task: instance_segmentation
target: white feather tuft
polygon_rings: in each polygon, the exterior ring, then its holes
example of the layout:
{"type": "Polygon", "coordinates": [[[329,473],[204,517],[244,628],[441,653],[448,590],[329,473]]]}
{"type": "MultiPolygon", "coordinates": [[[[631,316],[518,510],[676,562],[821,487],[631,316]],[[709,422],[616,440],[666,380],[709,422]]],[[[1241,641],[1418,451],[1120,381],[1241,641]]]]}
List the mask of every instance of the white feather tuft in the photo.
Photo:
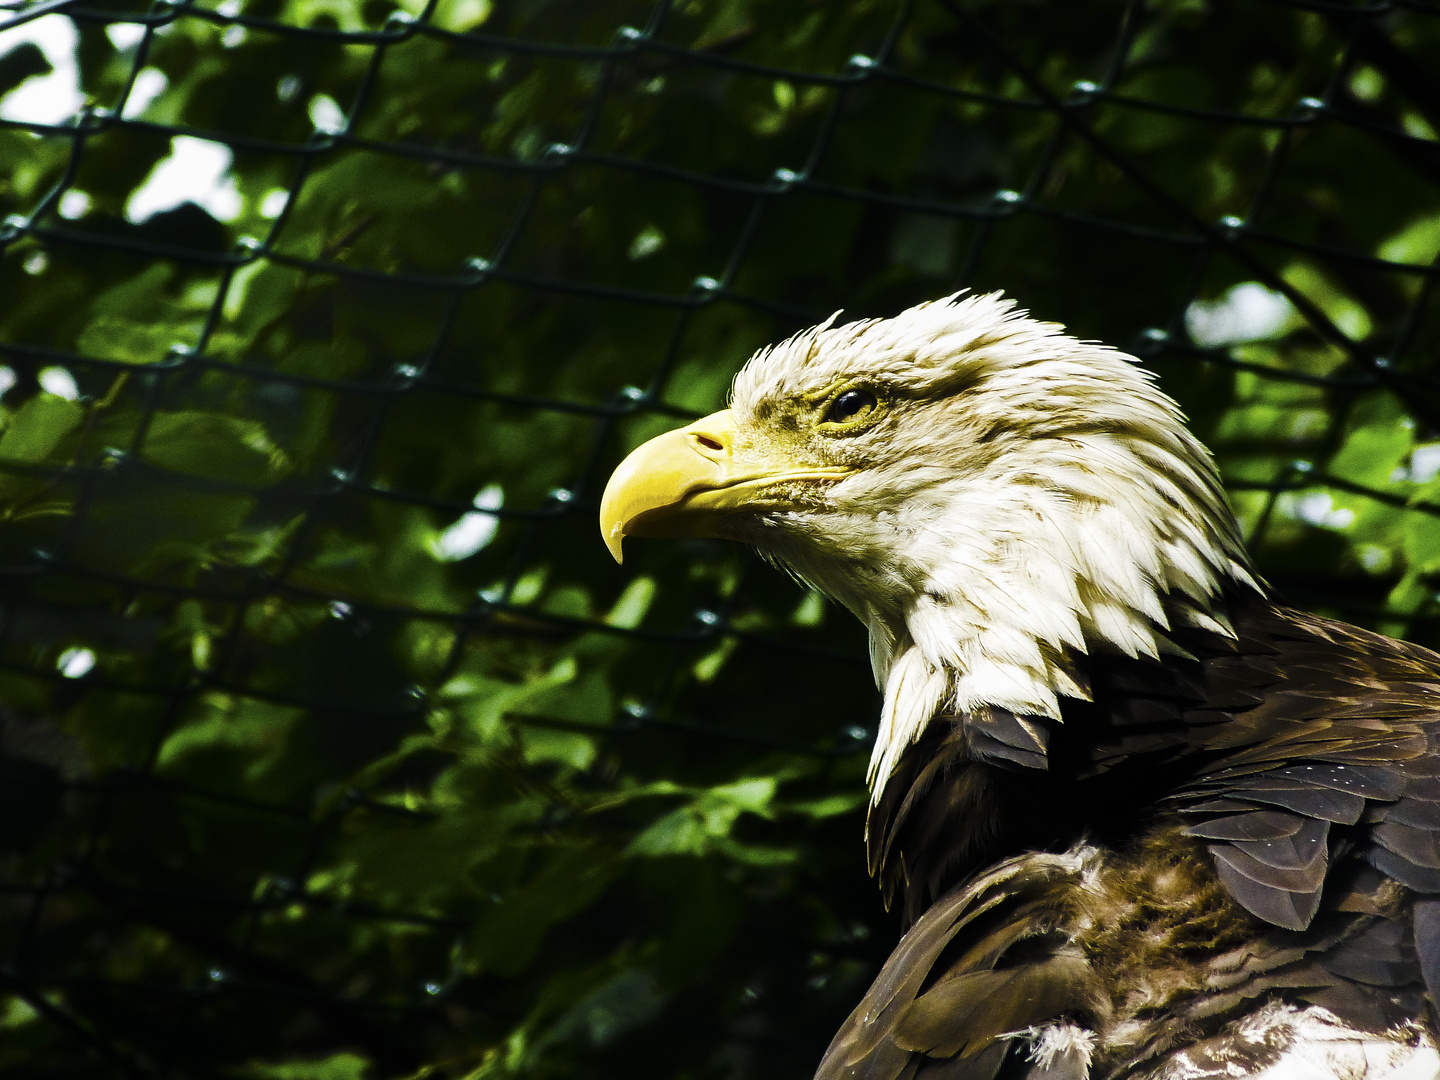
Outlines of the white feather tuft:
{"type": "Polygon", "coordinates": [[[1029,1061],[1048,1071],[1058,1065],[1073,1064],[1077,1068],[1066,1070],[1072,1075],[1087,1075],[1097,1041],[1094,1033],[1071,1022],[1061,1022],[1020,1033],[1030,1037],[1032,1041],[1028,1057],[1029,1061]]]}
{"type": "Polygon", "coordinates": [[[920,650],[912,648],[903,653],[890,669],[879,728],[867,778],[875,790],[879,790],[885,777],[891,774],[902,750],[915,740],[926,725],[943,706],[948,695],[948,676],[945,670],[931,666],[920,650]]]}

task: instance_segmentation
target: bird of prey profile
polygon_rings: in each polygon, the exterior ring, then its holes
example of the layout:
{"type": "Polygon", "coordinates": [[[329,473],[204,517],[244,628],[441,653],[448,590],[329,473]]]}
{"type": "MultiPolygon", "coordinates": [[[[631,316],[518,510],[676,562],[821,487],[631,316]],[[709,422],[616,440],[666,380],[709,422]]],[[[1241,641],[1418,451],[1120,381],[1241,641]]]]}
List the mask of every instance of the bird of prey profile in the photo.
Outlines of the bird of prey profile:
{"type": "Polygon", "coordinates": [[[731,407],[643,445],[618,467],[602,499],[602,533],[618,559],[623,536],[715,536],[744,541],[850,610],[866,625],[883,706],[869,771],[868,858],[887,902],[898,905],[909,929],[819,1065],[822,1080],[1220,1080],[1431,1080],[1440,1075],[1435,1016],[1440,997],[1440,654],[1276,604],[1255,576],[1210,456],[1133,358],[1032,319],[994,295],[944,298],[886,319],[820,326],[754,356],[735,380],[731,407]]]}

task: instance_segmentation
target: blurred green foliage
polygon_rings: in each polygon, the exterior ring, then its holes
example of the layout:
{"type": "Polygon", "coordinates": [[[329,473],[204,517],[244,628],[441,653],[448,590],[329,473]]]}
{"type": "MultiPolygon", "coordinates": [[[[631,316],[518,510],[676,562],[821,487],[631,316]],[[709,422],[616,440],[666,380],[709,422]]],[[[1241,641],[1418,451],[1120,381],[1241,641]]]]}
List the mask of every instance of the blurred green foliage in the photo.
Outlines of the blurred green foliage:
{"type": "MultiPolygon", "coordinates": [[[[1440,565],[1436,257],[1440,249],[1440,17],[1416,4],[1373,15],[1272,3],[883,0],[438,0],[229,0],[217,7],[116,2],[73,11],[84,112],[55,127],[0,113],[0,298],[0,586],[0,915],[6,927],[0,1071],[35,1076],[262,1077],[804,1077],[897,936],[863,871],[864,761],[876,701],[858,627],[738,550],[716,543],[634,544],[623,569],[610,564],[593,523],[599,486],[624,451],[686,416],[718,407],[746,355],[832,311],[878,316],[961,287],[1007,290],[1038,315],[1144,355],[1217,453],[1265,574],[1293,600],[1433,644],[1440,565]],[[158,205],[166,170],[210,156],[221,168],[177,205],[158,205]]],[[[0,34],[0,93],[46,76],[50,61],[0,34]]]]}

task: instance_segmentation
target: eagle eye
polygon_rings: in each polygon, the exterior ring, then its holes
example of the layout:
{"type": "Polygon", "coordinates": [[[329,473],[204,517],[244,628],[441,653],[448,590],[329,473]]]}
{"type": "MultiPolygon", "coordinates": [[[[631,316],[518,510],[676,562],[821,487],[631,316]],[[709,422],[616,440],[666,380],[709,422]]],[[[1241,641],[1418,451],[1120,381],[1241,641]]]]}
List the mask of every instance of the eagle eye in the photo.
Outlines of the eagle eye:
{"type": "Polygon", "coordinates": [[[844,424],[866,417],[877,407],[877,399],[871,392],[861,389],[848,389],[835,397],[831,402],[824,417],[825,422],[844,424]]]}

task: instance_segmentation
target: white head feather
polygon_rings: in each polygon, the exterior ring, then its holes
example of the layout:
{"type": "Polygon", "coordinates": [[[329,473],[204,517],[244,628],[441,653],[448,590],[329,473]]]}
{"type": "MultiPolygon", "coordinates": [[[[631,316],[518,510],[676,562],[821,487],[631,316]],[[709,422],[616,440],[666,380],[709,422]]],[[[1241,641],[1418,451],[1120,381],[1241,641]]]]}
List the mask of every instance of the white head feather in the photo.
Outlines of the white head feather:
{"type": "Polygon", "coordinates": [[[1060,719],[1060,697],[1089,694],[1076,660],[1094,649],[1155,657],[1177,649],[1165,635],[1174,620],[1229,634],[1220,598],[1224,584],[1258,589],[1209,454],[1185,428],[1177,406],[1131,358],[1111,348],[1074,339],[1056,325],[1033,320],[997,294],[925,302],[890,319],[815,328],[754,356],[735,380],[732,404],[740,430],[754,443],[773,443],[792,456],[855,467],[851,475],[807,499],[804,509],[764,514],[740,526],[742,537],[854,612],[869,627],[873,671],[886,696],[869,774],[876,799],[900,756],[934,716],[996,705],[1018,714],[1060,719]],[[805,417],[830,387],[861,384],[882,399],[881,419],[850,437],[822,437],[805,417]]]}

